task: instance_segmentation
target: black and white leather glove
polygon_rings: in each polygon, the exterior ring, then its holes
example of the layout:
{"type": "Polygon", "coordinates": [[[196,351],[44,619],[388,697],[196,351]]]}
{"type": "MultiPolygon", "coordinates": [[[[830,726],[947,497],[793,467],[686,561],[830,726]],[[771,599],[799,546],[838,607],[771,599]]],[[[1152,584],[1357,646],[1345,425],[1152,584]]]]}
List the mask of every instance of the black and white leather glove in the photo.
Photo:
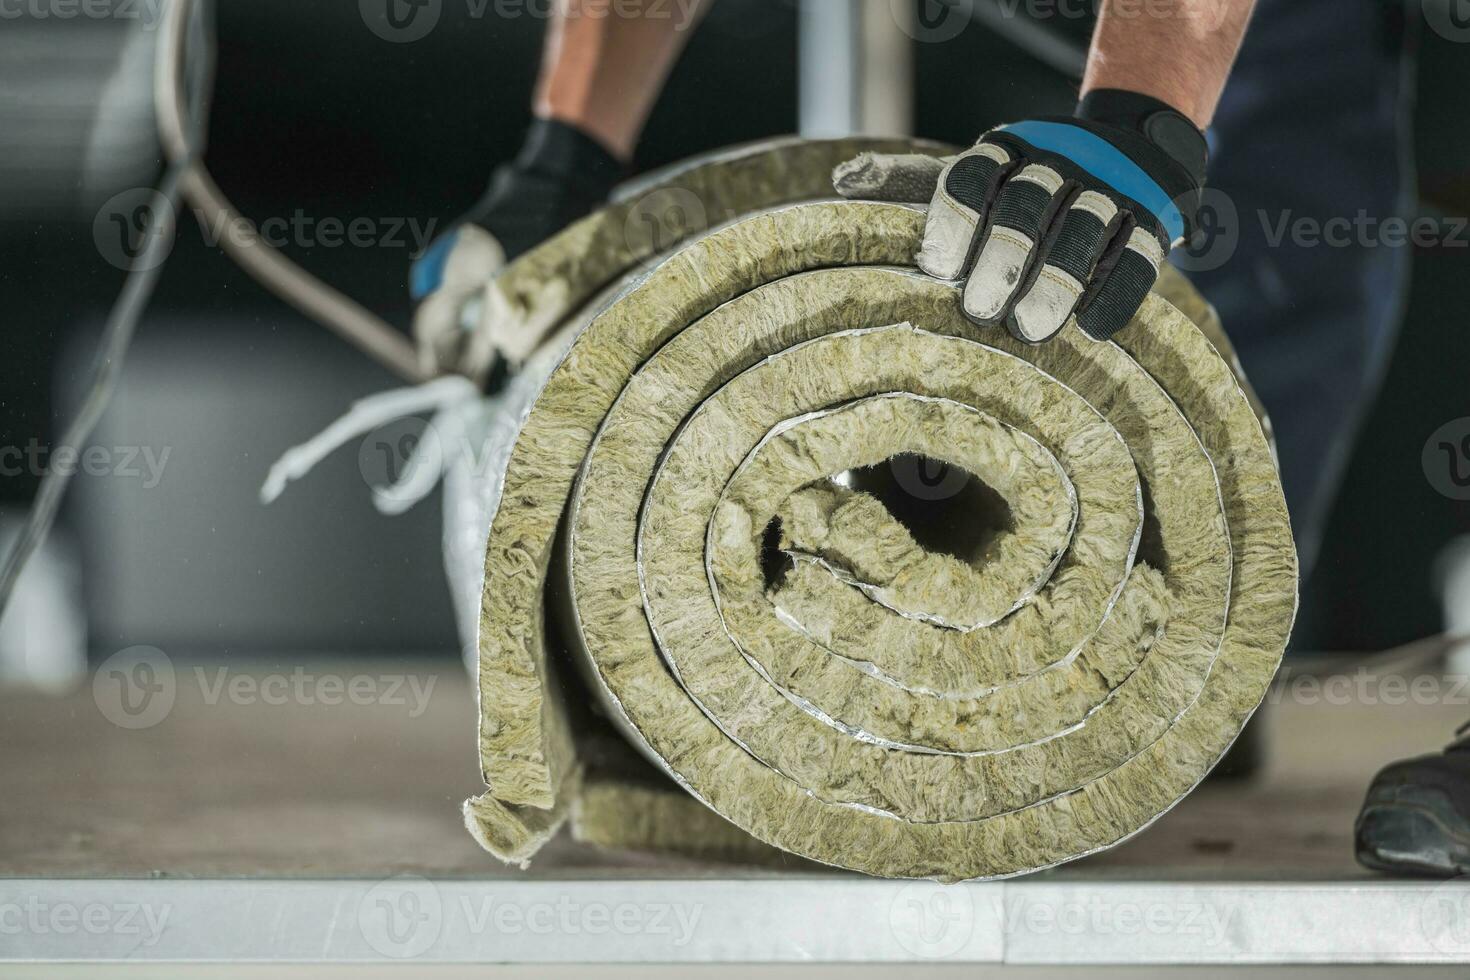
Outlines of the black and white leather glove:
{"type": "Polygon", "coordinates": [[[1129,323],[1157,278],[1169,250],[1192,233],[1205,175],[1207,148],[1204,136],[1189,119],[1156,99],[1122,90],[1097,90],[1082,99],[1074,117],[1027,121],[992,129],[971,149],[949,159],[865,155],[837,169],[833,181],[842,196],[919,201],[924,190],[933,190],[918,267],[939,279],[964,280],[963,309],[972,320],[985,325],[1003,324],[1019,340],[1039,344],[1058,334],[1073,316],[1093,339],[1106,340],[1129,323]]]}

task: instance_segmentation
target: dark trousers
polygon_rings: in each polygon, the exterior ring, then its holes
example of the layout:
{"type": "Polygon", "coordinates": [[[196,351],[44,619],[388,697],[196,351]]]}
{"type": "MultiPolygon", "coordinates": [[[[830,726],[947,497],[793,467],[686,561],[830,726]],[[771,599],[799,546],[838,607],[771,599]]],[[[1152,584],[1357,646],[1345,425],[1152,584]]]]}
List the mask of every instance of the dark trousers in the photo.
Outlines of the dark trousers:
{"type": "Polygon", "coordinates": [[[1277,433],[1283,480],[1306,576],[1309,572],[1360,420],[1374,395],[1393,345],[1407,284],[1409,244],[1384,244],[1382,220],[1396,216],[1412,218],[1414,201],[1409,122],[1412,79],[1403,5],[1386,0],[1261,0],[1211,132],[1210,184],[1226,214],[1207,216],[1236,226],[1215,228],[1227,241],[1197,248],[1194,271],[1188,254],[1177,260],[1221,315],[1248,376],[1268,408],[1277,433]],[[1335,240],[1310,244],[1313,224],[1335,240]]]}

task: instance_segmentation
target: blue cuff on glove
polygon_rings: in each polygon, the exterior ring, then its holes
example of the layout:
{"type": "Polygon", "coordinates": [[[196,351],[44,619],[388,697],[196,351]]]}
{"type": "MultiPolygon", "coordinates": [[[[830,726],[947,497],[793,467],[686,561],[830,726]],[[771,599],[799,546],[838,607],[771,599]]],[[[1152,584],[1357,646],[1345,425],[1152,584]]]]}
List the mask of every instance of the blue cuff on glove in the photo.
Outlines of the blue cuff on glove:
{"type": "Polygon", "coordinates": [[[1183,214],[1164,189],[1137,164],[1114,146],[1083,128],[1065,123],[1038,121],[1028,121],[1000,127],[995,131],[1009,133],[1036,148],[1063,156],[1119,193],[1149,209],[1159,220],[1172,243],[1184,238],[1186,226],[1183,214]]]}

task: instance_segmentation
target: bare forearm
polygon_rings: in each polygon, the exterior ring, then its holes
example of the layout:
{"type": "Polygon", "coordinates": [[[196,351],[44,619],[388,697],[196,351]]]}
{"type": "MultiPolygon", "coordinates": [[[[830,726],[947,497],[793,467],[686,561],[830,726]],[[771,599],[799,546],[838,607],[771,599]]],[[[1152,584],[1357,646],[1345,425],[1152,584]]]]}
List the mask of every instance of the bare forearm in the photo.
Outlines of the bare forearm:
{"type": "Polygon", "coordinates": [[[1151,96],[1177,109],[1203,129],[1209,125],[1240,46],[1255,0],[1105,0],[1100,12],[1082,88],[1083,95],[1094,89],[1121,89],[1151,96]]]}
{"type": "Polygon", "coordinates": [[[707,0],[679,0],[673,3],[648,0],[558,0],[548,34],[534,105],[536,115],[576,125],[625,161],[631,157],[636,140],[671,68],[707,4],[707,0]]]}

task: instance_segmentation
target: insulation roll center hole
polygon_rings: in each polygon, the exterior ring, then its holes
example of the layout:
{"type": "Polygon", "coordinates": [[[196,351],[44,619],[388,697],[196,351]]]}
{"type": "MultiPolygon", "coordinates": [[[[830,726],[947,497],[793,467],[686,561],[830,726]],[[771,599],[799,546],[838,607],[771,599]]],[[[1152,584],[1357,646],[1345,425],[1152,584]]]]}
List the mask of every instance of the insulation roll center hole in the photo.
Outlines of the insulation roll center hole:
{"type": "Polygon", "coordinates": [[[917,454],[903,453],[875,465],[845,471],[833,479],[835,483],[874,496],[926,551],[948,555],[973,566],[993,558],[1000,535],[1015,529],[1015,518],[1004,497],[972,473],[945,461],[917,454]]]}

